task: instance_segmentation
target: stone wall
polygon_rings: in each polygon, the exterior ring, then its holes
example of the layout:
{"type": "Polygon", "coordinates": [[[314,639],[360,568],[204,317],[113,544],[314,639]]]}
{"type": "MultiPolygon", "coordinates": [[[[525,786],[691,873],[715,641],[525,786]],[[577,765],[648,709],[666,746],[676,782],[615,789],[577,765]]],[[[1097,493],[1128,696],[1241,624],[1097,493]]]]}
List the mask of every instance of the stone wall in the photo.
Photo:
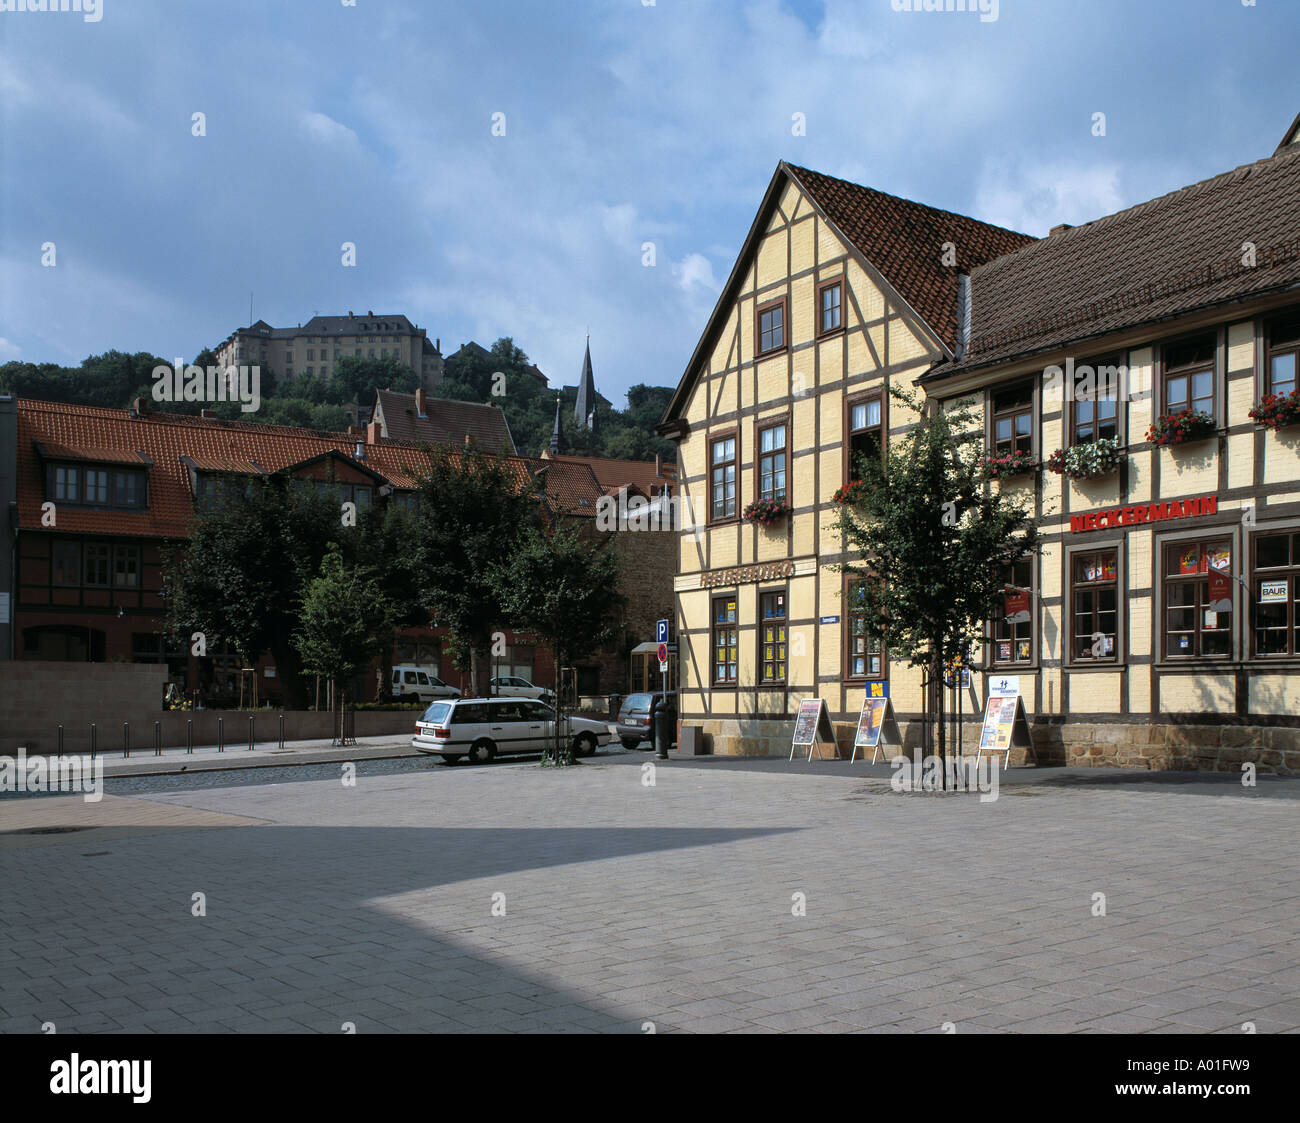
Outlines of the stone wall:
{"type": "MultiPolygon", "coordinates": [[[[1242,763],[1255,763],[1259,772],[1300,776],[1300,728],[1225,725],[1099,724],[1069,723],[1031,725],[1034,748],[1033,757],[1026,749],[1012,749],[1010,766],[1028,765],[1165,770],[1240,772],[1242,763]]],[[[789,756],[794,720],[718,719],[682,722],[701,726],[715,755],[742,756],[789,756]]],[[[834,722],[838,758],[850,759],[856,723],[834,722]]],[[[899,722],[907,755],[921,742],[920,722],[899,722]]],[[[971,720],[964,728],[963,751],[973,755],[979,747],[979,724],[971,720]]],[[[887,747],[881,751],[884,756],[896,755],[898,749],[887,747]]],[[[830,746],[821,746],[820,753],[829,755],[830,746]]]]}

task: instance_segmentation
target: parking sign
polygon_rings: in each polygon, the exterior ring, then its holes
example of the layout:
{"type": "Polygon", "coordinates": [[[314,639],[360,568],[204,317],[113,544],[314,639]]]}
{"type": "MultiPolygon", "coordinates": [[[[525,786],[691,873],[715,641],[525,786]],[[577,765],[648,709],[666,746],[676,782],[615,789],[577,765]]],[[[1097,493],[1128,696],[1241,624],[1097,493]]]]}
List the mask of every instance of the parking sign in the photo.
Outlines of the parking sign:
{"type": "Polygon", "coordinates": [[[662,619],[657,622],[656,639],[656,643],[663,644],[668,641],[669,629],[669,623],[667,619],[662,619]]]}

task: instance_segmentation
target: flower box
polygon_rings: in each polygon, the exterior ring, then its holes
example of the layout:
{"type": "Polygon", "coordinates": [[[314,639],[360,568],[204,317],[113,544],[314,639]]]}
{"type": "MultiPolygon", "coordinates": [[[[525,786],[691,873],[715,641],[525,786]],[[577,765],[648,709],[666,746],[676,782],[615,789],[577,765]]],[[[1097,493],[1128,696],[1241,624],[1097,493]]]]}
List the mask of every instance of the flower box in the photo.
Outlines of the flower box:
{"type": "Polygon", "coordinates": [[[769,526],[777,522],[791,513],[791,507],[783,501],[763,498],[755,501],[746,506],[742,513],[743,519],[760,525],[769,526]]]}
{"type": "Polygon", "coordinates": [[[1217,426],[1212,415],[1203,411],[1196,411],[1189,408],[1174,414],[1161,415],[1147,431],[1147,440],[1158,446],[1173,446],[1203,440],[1214,434],[1217,426]]]}
{"type": "Polygon", "coordinates": [[[1117,469],[1123,457],[1118,438],[1107,438],[1072,446],[1064,450],[1058,448],[1046,462],[1047,469],[1057,474],[1064,474],[1075,480],[1101,477],[1117,469]]]}
{"type": "Polygon", "coordinates": [[[1030,473],[1040,468],[1040,461],[1032,453],[1024,452],[1009,453],[988,455],[982,458],[982,465],[984,473],[988,478],[995,479],[1005,478],[1030,473]]]}
{"type": "Polygon", "coordinates": [[[862,501],[867,496],[867,488],[865,482],[860,480],[855,480],[841,487],[833,494],[832,501],[837,504],[846,505],[854,505],[862,501]]]}
{"type": "Polygon", "coordinates": [[[1300,422],[1300,388],[1286,395],[1266,394],[1257,406],[1250,410],[1248,416],[1257,423],[1276,431],[1286,426],[1300,422]]]}

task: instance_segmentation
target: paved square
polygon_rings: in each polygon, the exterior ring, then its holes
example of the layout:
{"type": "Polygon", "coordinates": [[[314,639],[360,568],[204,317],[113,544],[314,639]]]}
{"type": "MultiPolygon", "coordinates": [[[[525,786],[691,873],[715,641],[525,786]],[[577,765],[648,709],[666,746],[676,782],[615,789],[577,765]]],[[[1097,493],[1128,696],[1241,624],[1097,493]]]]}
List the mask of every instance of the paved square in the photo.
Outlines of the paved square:
{"type": "Polygon", "coordinates": [[[1300,1028],[1296,803],[1231,784],[1006,788],[992,804],[966,794],[894,794],[880,778],[661,764],[653,787],[644,786],[640,759],[599,759],[563,773],[522,763],[358,778],[355,788],[327,781],[222,788],[85,804],[76,796],[0,803],[0,844],[1,1031],[36,1033],[47,1020],[60,1031],[323,1031],[587,1031],[785,1031],[1026,1031],[1237,1033],[1249,1021],[1263,1034],[1300,1028]],[[88,829],[33,835],[36,822],[88,829]],[[1105,916],[1093,916],[1096,893],[1105,893],[1105,916]],[[205,916],[193,916],[195,893],[204,894],[205,916]]]}

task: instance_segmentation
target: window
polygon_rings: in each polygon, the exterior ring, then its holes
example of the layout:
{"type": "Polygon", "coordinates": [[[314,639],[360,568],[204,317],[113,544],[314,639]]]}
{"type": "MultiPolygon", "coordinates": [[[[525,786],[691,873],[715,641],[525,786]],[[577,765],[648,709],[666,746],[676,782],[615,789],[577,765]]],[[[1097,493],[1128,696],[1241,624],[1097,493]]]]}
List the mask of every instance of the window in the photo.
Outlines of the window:
{"type": "Polygon", "coordinates": [[[1120,392],[1118,363],[1109,360],[1086,365],[1093,372],[1092,379],[1075,372],[1075,385],[1069,388],[1073,444],[1084,444],[1118,437],[1118,403],[1120,392]]]}
{"type": "Polygon", "coordinates": [[[1026,558],[1017,563],[1008,570],[1005,577],[1006,593],[1009,598],[1014,593],[1030,593],[1027,609],[1009,618],[1004,610],[997,615],[994,622],[994,663],[1029,663],[1033,661],[1033,558],[1026,558]]]}
{"type": "Polygon", "coordinates": [[[880,460],[883,448],[882,403],[879,395],[848,404],[849,428],[848,451],[849,458],[848,471],[850,480],[859,478],[861,459],[880,460]]]}
{"type": "Polygon", "coordinates": [[[111,583],[112,559],[112,546],[107,543],[88,543],[84,546],[84,585],[96,587],[109,587],[111,583]]]}
{"type": "Polygon", "coordinates": [[[1034,397],[1032,384],[1026,383],[994,392],[992,426],[994,454],[1031,453],[1033,446],[1033,403],[1034,397]]]}
{"type": "Polygon", "coordinates": [[[842,312],[842,281],[838,279],[818,286],[818,335],[832,334],[843,326],[842,312]]]}
{"type": "Polygon", "coordinates": [[[146,478],[144,472],[130,471],[118,471],[114,473],[113,492],[113,505],[117,507],[130,508],[142,508],[146,506],[145,488],[146,478]]]}
{"type": "Polygon", "coordinates": [[[1090,553],[1072,555],[1072,578],[1073,645],[1072,656],[1075,661],[1113,662],[1117,661],[1118,593],[1117,549],[1111,549],[1090,553]]]}
{"type": "Polygon", "coordinates": [[[759,498],[783,502],[786,498],[787,456],[787,426],[783,423],[759,430],[759,498]]]}
{"type": "Polygon", "coordinates": [[[341,352],[339,348],[335,347],[333,351],[333,359],[337,362],[340,358],[341,352]]]}
{"type": "Polygon", "coordinates": [[[780,683],[786,680],[787,652],[787,626],[786,597],[784,592],[764,593],[760,597],[760,626],[761,630],[760,659],[760,681],[764,683],[780,683]]]}
{"type": "Polygon", "coordinates": [[[375,358],[375,352],[374,348],[368,348],[368,358],[375,358]]]}
{"type": "Polygon", "coordinates": [[[1300,384],[1297,378],[1300,361],[1300,311],[1293,310],[1287,316],[1273,321],[1268,325],[1266,334],[1268,350],[1266,363],[1265,392],[1284,396],[1293,393],[1300,384]]]}
{"type": "Polygon", "coordinates": [[[1227,656],[1231,654],[1231,548],[1229,538],[1204,541],[1183,542],[1165,545],[1163,554],[1165,569],[1165,658],[1175,658],[1227,656]]]}
{"type": "Polygon", "coordinates": [[[140,548],[136,546],[117,545],[114,549],[114,586],[118,588],[138,588],[140,584],[140,548]]]}
{"type": "Polygon", "coordinates": [[[883,677],[884,655],[881,641],[867,633],[868,611],[864,602],[862,582],[854,582],[849,585],[845,599],[848,642],[848,670],[847,677],[855,679],[874,679],[883,677]]]}
{"type": "Polygon", "coordinates": [[[305,374],[309,377],[313,375],[313,367],[308,365],[305,369],[305,374]]]}
{"type": "Polygon", "coordinates": [[[1214,335],[1204,335],[1195,339],[1166,347],[1164,353],[1164,409],[1166,414],[1178,413],[1186,409],[1205,412],[1214,415],[1214,376],[1216,340],[1214,335]]]}
{"type": "Polygon", "coordinates": [[[711,442],[711,491],[710,514],[712,522],[736,516],[736,440],[735,435],[711,442]]]}
{"type": "Polygon", "coordinates": [[[80,470],[75,467],[56,465],[50,469],[50,477],[47,486],[47,495],[58,501],[78,502],[80,493],[80,470]]]}
{"type": "Polygon", "coordinates": [[[65,586],[79,586],[81,582],[81,547],[79,542],[59,541],[54,543],[53,552],[53,584],[65,586]]]}
{"type": "Polygon", "coordinates": [[[1282,532],[1256,535],[1253,542],[1254,562],[1251,589],[1251,599],[1253,607],[1253,653],[1260,657],[1300,654],[1300,533],[1282,532]]]}
{"type": "Polygon", "coordinates": [[[738,665],[738,641],[737,600],[735,595],[713,600],[713,626],[712,630],[713,650],[713,684],[718,685],[736,685],[738,665]]]}
{"type": "Polygon", "coordinates": [[[306,352],[306,356],[307,360],[314,360],[314,348],[308,348],[306,352]]]}
{"type": "Polygon", "coordinates": [[[756,332],[758,344],[756,354],[761,355],[783,349],[786,344],[785,321],[786,305],[784,297],[758,307],[756,312],[757,326],[756,332]]]}

